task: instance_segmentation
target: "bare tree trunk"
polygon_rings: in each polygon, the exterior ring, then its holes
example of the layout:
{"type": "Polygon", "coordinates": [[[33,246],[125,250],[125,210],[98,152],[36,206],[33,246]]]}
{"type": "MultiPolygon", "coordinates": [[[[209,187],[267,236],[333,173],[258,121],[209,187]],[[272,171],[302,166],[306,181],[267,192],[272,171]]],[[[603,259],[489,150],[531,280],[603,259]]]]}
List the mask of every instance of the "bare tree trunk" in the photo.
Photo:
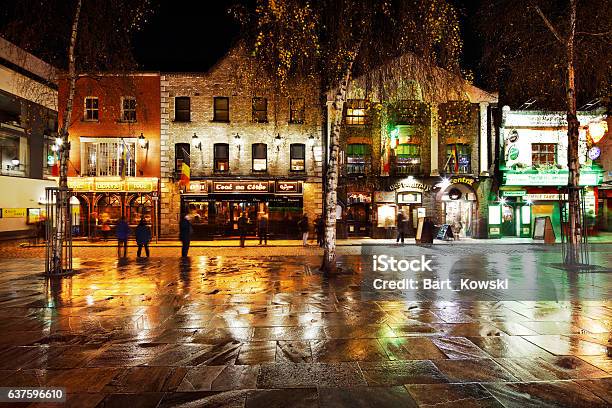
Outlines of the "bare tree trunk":
{"type": "Polygon", "coordinates": [[[75,62],[75,52],[82,1],[78,0],[75,7],[75,13],[73,18],[69,48],[68,53],[68,94],[60,134],[62,142],[59,154],[60,169],[59,180],[59,190],[56,200],[56,231],[51,238],[53,242],[48,244],[52,245],[53,251],[53,273],[62,273],[64,263],[62,258],[64,254],[63,248],[65,244],[66,234],[71,232],[66,230],[69,224],[70,210],[69,206],[70,198],[67,193],[67,178],[70,147],[68,129],[70,125],[77,77],[75,62]]]}
{"type": "Polygon", "coordinates": [[[342,122],[344,105],[346,101],[347,93],[352,70],[353,59],[348,65],[338,88],[332,105],[334,113],[330,137],[330,156],[326,174],[325,215],[324,250],[324,255],[321,270],[331,274],[337,272],[336,255],[336,220],[337,190],[339,175],[340,132],[342,122]]]}
{"type": "Polygon", "coordinates": [[[568,196],[569,212],[568,223],[568,248],[565,261],[566,264],[577,264],[579,257],[579,235],[585,232],[579,230],[580,221],[579,216],[580,212],[578,210],[581,204],[579,190],[579,164],[578,155],[579,123],[577,116],[575,82],[574,55],[575,57],[574,45],[576,26],[576,0],[570,0],[570,25],[567,40],[566,52],[567,58],[567,111],[568,133],[568,159],[569,177],[568,184],[570,188],[568,196]]]}

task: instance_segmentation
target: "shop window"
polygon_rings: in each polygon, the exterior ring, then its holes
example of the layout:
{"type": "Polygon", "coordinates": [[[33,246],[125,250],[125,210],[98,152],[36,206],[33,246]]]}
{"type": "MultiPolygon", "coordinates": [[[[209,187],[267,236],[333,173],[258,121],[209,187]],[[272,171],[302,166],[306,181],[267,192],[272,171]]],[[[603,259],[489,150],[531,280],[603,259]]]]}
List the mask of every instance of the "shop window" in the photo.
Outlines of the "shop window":
{"type": "Polygon", "coordinates": [[[446,173],[461,174],[466,174],[471,172],[470,145],[466,144],[448,144],[446,148],[446,163],[444,168],[446,173]]]}
{"type": "Polygon", "coordinates": [[[305,121],[305,105],[304,98],[289,98],[290,108],[290,118],[289,123],[296,124],[303,124],[305,121]]]}
{"type": "Polygon", "coordinates": [[[556,165],[556,144],[552,143],[532,143],[532,166],[547,165],[556,165]]]}
{"type": "Polygon", "coordinates": [[[176,143],[175,146],[175,172],[179,175],[182,171],[182,166],[185,162],[189,167],[190,163],[190,147],[191,147],[190,143],[176,143]]]}
{"type": "Polygon", "coordinates": [[[85,113],[84,120],[89,121],[99,121],[99,101],[97,97],[85,97],[85,113]]]}
{"type": "Polygon", "coordinates": [[[417,174],[421,172],[421,148],[420,144],[399,144],[395,150],[396,156],[396,170],[397,174],[417,174]]]}
{"type": "Polygon", "coordinates": [[[1,175],[18,176],[22,177],[27,176],[27,159],[29,155],[29,149],[28,138],[24,136],[10,135],[0,135],[1,175]]]}
{"type": "Polygon", "coordinates": [[[368,117],[367,110],[367,101],[364,99],[349,99],[346,104],[345,124],[350,125],[366,125],[368,117]]]}
{"type": "Polygon", "coordinates": [[[222,122],[229,122],[229,97],[214,97],[214,108],[213,121],[222,122]]]}
{"type": "Polygon", "coordinates": [[[136,122],[136,99],[133,97],[122,97],[122,121],[127,122],[136,122]]]}
{"type": "Polygon", "coordinates": [[[366,144],[349,144],[347,147],[347,162],[346,166],[348,174],[365,174],[370,155],[370,145],[366,144]]]}
{"type": "Polygon", "coordinates": [[[82,143],[83,160],[82,173],[91,176],[135,176],[136,171],[135,146],[135,142],[123,141],[112,141],[86,142],[82,143]]]}
{"type": "Polygon", "coordinates": [[[267,110],[267,98],[256,97],[252,99],[252,118],[253,122],[258,123],[268,123],[267,110]]]}
{"type": "Polygon", "coordinates": [[[252,145],[252,171],[267,171],[267,145],[262,143],[257,143],[252,145]]]}
{"type": "Polygon", "coordinates": [[[214,145],[213,150],[214,148],[214,172],[229,172],[229,144],[219,143],[214,145]]]}
{"type": "Polygon", "coordinates": [[[175,97],[175,122],[188,122],[191,120],[190,103],[190,97],[175,97]]]}
{"type": "Polygon", "coordinates": [[[290,144],[290,171],[305,171],[305,144],[290,144]]]}

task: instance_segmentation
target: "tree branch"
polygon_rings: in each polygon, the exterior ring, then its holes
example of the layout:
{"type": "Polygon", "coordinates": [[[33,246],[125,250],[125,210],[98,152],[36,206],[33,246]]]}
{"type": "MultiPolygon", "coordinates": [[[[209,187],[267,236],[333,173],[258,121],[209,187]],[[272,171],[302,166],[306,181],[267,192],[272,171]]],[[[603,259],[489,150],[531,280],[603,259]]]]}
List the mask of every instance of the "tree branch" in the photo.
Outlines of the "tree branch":
{"type": "Polygon", "coordinates": [[[545,24],[558,41],[563,45],[567,44],[566,43],[566,42],[561,36],[552,24],[544,14],[541,10],[539,6],[534,6],[534,7],[539,16],[541,17],[545,24]]]}
{"type": "Polygon", "coordinates": [[[577,36],[578,34],[582,35],[599,36],[601,36],[612,35],[612,30],[609,30],[609,31],[597,33],[585,32],[576,32],[577,36]]]}

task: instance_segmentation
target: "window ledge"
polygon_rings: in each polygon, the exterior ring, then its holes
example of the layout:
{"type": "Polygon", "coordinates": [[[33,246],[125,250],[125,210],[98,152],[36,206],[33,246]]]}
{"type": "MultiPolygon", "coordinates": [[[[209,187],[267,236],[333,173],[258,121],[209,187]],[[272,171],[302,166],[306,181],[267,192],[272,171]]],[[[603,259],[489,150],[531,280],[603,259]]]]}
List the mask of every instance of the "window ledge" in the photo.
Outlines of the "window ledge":
{"type": "Polygon", "coordinates": [[[117,118],[116,123],[136,123],[139,121],[135,120],[128,120],[118,119],[117,118]]]}
{"type": "Polygon", "coordinates": [[[81,119],[81,122],[98,123],[101,121],[98,119],[81,119]]]}
{"type": "Polygon", "coordinates": [[[209,122],[214,123],[224,123],[229,124],[230,122],[230,120],[219,120],[213,119],[209,122]]]}
{"type": "Polygon", "coordinates": [[[172,122],[179,123],[189,123],[192,121],[190,120],[181,120],[173,119],[172,122]]]}

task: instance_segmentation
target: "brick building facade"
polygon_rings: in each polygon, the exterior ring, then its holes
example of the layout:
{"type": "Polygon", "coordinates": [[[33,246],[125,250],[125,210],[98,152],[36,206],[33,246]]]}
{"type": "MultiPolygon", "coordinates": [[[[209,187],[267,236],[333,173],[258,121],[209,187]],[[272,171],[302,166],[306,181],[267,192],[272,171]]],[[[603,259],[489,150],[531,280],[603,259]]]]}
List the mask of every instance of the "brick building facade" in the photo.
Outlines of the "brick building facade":
{"type": "Polygon", "coordinates": [[[194,227],[194,239],[211,239],[236,235],[238,218],[242,212],[248,216],[250,233],[255,233],[256,220],[263,215],[269,218],[270,237],[289,237],[295,235],[297,222],[304,212],[312,222],[322,211],[322,113],[318,85],[312,81],[287,86],[283,92],[276,92],[255,70],[241,49],[237,47],[231,51],[207,73],[166,73],[161,77],[161,192],[161,209],[162,235],[172,237],[177,235],[179,218],[189,214],[194,227]],[[190,165],[190,185],[182,185],[179,181],[183,161],[190,165]]]}
{"type": "MultiPolygon", "coordinates": [[[[73,223],[76,235],[93,239],[105,235],[112,235],[115,224],[123,215],[134,228],[143,216],[152,226],[155,236],[159,230],[160,129],[160,77],[158,73],[140,73],[129,74],[104,74],[93,76],[82,76],[77,79],[71,123],[69,127],[70,155],[68,170],[68,185],[73,191],[72,205],[73,223]]],[[[67,81],[62,80],[59,89],[59,109],[63,112],[67,99],[67,81]]]]}

